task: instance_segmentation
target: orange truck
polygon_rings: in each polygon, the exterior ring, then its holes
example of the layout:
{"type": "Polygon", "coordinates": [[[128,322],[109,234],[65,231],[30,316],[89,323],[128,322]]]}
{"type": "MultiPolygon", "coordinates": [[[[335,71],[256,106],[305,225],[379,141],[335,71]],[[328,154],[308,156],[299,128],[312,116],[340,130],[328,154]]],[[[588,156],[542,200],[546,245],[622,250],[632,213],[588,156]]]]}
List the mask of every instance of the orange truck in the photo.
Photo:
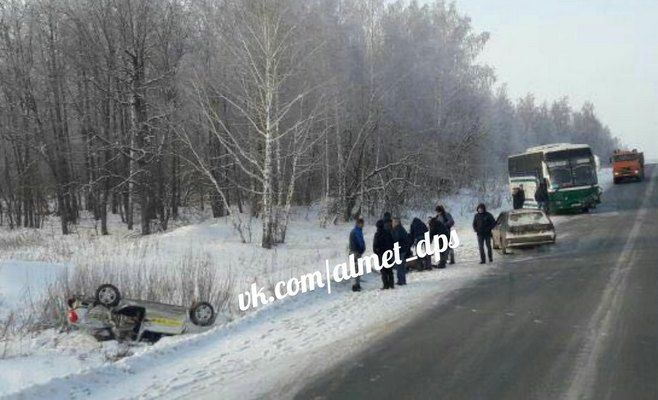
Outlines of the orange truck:
{"type": "Polygon", "coordinates": [[[627,150],[616,150],[613,154],[610,161],[611,161],[613,168],[613,176],[615,185],[626,179],[641,181],[644,179],[644,156],[642,152],[638,152],[636,148],[631,151],[627,150]]]}

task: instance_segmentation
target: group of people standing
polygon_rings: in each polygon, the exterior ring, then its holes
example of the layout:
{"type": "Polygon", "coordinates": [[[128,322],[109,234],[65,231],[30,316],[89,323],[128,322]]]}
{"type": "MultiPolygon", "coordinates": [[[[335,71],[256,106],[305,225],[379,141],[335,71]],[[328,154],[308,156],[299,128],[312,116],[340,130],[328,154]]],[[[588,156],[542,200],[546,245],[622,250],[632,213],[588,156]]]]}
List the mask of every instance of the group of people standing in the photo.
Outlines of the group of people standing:
{"type": "MultiPolygon", "coordinates": [[[[547,180],[545,178],[540,180],[535,191],[534,197],[540,209],[548,213],[548,204],[549,200],[547,180]]],[[[524,208],[525,203],[526,199],[526,194],[522,183],[517,187],[513,188],[512,192],[513,208],[516,210],[524,208]]]]}
{"type": "MultiPolygon", "coordinates": [[[[392,217],[390,212],[385,212],[382,218],[376,222],[376,231],[373,242],[373,252],[381,259],[386,251],[394,249],[395,242],[399,244],[402,263],[396,266],[397,284],[401,286],[406,285],[407,264],[406,259],[412,255],[412,250],[418,242],[424,238],[425,233],[429,231],[430,237],[437,235],[444,235],[449,238],[451,229],[455,226],[454,220],[441,204],[435,208],[436,215],[430,216],[427,225],[418,218],[414,218],[411,224],[409,232],[402,225],[399,217],[392,217]]],[[[364,219],[358,218],[355,226],[350,233],[349,240],[349,250],[357,259],[365,253],[366,247],[363,235],[364,219]]],[[[395,285],[395,278],[392,268],[382,268],[381,275],[383,285],[382,289],[393,289],[395,285]]],[[[447,249],[444,253],[440,254],[437,268],[445,268],[449,257],[451,264],[455,264],[454,249],[447,249]]],[[[421,263],[421,269],[432,269],[431,257],[426,257],[417,261],[421,263]]],[[[353,281],[352,291],[361,291],[360,276],[353,281]]]]}
{"type": "MultiPolygon", "coordinates": [[[[444,235],[449,238],[451,229],[455,226],[455,222],[451,214],[445,210],[444,206],[440,205],[435,207],[436,214],[429,217],[427,224],[417,217],[413,219],[408,233],[402,224],[399,217],[391,217],[391,212],[385,212],[382,218],[376,222],[376,231],[373,243],[373,251],[381,260],[386,250],[393,250],[395,243],[399,243],[402,263],[396,267],[397,277],[397,285],[406,285],[406,278],[407,268],[406,259],[410,256],[417,243],[424,238],[425,234],[428,230],[431,238],[437,235],[444,235]]],[[[497,224],[492,214],[487,211],[485,204],[481,203],[477,207],[472,226],[477,236],[480,259],[480,264],[485,264],[487,260],[493,263],[492,232],[497,224]]],[[[363,236],[364,218],[358,218],[355,226],[350,233],[349,240],[349,250],[357,259],[365,253],[367,247],[363,236]]],[[[432,265],[431,255],[415,261],[420,263],[419,269],[445,268],[447,263],[454,264],[455,260],[454,249],[449,248],[439,255],[438,265],[432,265]]],[[[540,208],[548,213],[548,185],[546,179],[542,179],[538,184],[534,197],[540,208]]],[[[513,209],[523,209],[527,195],[522,184],[512,190],[513,209]]],[[[393,289],[395,285],[395,278],[392,268],[382,268],[381,275],[384,289],[393,289]]],[[[354,280],[352,287],[353,291],[361,291],[360,277],[354,280]]]]}

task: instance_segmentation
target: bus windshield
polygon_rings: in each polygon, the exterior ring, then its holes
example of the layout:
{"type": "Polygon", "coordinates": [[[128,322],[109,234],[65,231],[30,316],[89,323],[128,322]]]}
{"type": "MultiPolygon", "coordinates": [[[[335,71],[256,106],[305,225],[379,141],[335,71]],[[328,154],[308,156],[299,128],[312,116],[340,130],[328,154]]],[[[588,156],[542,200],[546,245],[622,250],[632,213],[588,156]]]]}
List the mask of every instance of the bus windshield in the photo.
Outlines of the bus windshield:
{"type": "Polygon", "coordinates": [[[582,165],[577,165],[573,167],[573,182],[575,186],[583,186],[596,184],[595,171],[592,165],[588,164],[582,165]]]}
{"type": "Polygon", "coordinates": [[[596,171],[593,159],[583,154],[564,154],[562,158],[557,154],[551,154],[550,161],[546,161],[552,185],[560,188],[595,185],[597,182],[596,171]]]}
{"type": "Polygon", "coordinates": [[[570,167],[563,167],[549,167],[549,172],[552,183],[557,185],[560,187],[566,187],[573,186],[572,173],[570,167]]]}

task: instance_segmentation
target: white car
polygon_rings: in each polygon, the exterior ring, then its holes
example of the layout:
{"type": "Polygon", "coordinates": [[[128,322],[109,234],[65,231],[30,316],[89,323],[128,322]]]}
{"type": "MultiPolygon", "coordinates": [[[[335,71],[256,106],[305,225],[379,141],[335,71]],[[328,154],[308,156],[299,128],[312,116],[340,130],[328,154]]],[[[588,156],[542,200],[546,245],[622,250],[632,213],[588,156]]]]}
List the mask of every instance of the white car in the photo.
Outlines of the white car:
{"type": "Polygon", "coordinates": [[[186,307],[155,302],[139,300],[123,299],[118,289],[110,284],[105,284],[98,287],[94,297],[88,297],[74,296],[68,300],[68,308],[67,319],[70,325],[87,331],[99,340],[144,340],[153,342],[164,336],[181,334],[191,332],[197,332],[214,324],[216,315],[212,305],[206,302],[197,302],[190,307],[186,307]]]}
{"type": "Polygon", "coordinates": [[[494,248],[499,249],[504,255],[509,247],[527,247],[548,244],[554,244],[556,240],[556,234],[554,225],[548,216],[544,211],[536,209],[521,209],[503,212],[497,217],[497,224],[492,233],[493,244],[494,248]]]}

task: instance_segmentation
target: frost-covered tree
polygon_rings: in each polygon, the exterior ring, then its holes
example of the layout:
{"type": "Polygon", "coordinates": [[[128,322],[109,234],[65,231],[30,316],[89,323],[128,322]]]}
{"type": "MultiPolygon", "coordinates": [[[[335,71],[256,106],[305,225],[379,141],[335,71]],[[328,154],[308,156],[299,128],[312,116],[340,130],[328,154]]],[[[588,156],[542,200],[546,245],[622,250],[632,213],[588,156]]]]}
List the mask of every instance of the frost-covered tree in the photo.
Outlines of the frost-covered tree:
{"type": "Polygon", "coordinates": [[[211,207],[213,217],[229,217],[246,242],[250,240],[249,220],[256,216],[262,223],[262,245],[268,248],[284,241],[293,205],[320,205],[323,223],[384,211],[401,211],[411,203],[424,204],[428,199],[473,183],[483,177],[502,177],[507,156],[533,145],[555,142],[588,142],[600,156],[619,145],[588,103],[575,110],[564,97],[553,102],[530,95],[510,100],[502,83],[497,83],[492,67],[477,61],[490,35],[473,29],[473,22],[452,3],[372,0],[204,0],[189,2],[162,0],[8,0],[0,8],[0,225],[38,227],[49,214],[58,216],[63,233],[72,231],[83,212],[100,221],[101,233],[108,235],[107,214],[117,214],[130,230],[136,226],[142,235],[168,227],[168,221],[179,216],[179,207],[211,207]]]}

